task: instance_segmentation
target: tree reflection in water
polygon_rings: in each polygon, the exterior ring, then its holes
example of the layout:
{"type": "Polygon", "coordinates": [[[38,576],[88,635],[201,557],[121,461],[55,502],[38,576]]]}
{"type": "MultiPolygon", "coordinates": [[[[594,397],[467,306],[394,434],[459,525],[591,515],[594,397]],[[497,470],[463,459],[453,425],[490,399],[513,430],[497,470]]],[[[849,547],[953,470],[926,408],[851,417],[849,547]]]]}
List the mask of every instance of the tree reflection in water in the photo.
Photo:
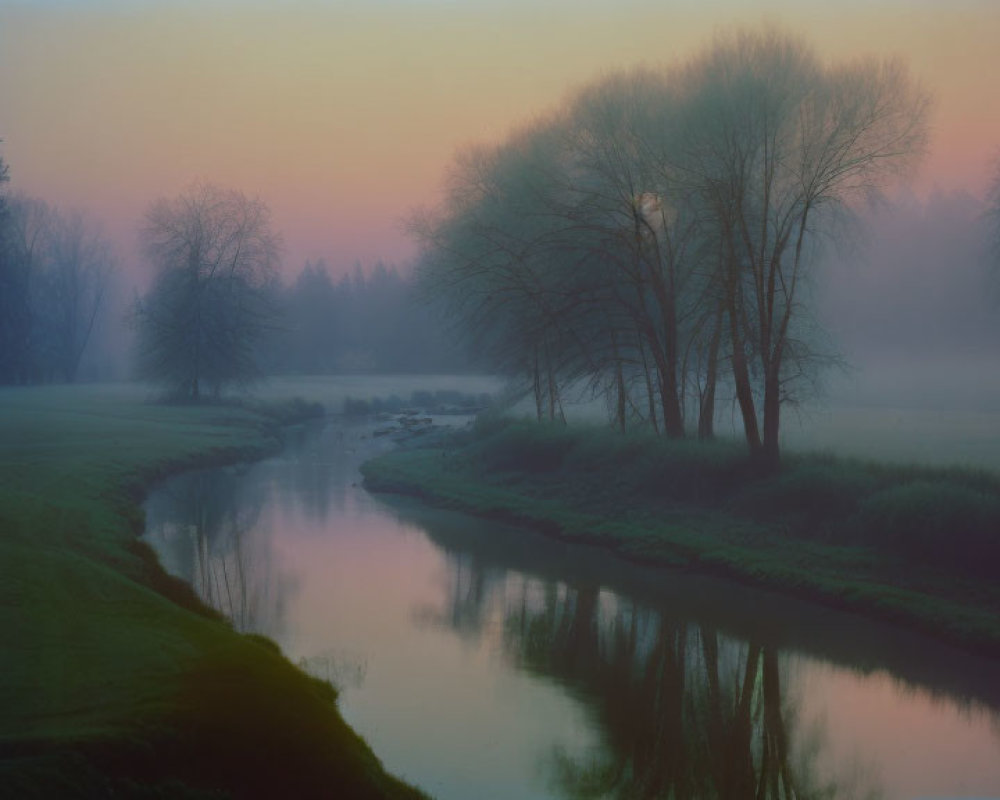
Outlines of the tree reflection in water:
{"type": "Polygon", "coordinates": [[[171,480],[165,491],[155,493],[147,507],[147,516],[157,522],[147,532],[165,558],[171,571],[189,581],[204,602],[227,617],[236,629],[245,632],[274,631],[283,613],[283,584],[274,574],[272,560],[264,550],[266,541],[255,534],[265,498],[263,492],[246,492],[246,484],[237,470],[216,469],[189,473],[171,480]]]}
{"type": "Polygon", "coordinates": [[[592,585],[569,586],[561,582],[528,578],[519,573],[495,574],[474,559],[452,553],[447,609],[435,615],[435,621],[469,637],[489,624],[497,608],[501,608],[503,651],[520,668],[563,684],[589,709],[604,740],[600,752],[581,759],[557,748],[546,756],[544,766],[557,793],[570,798],[819,798],[856,796],[856,786],[818,777],[816,737],[797,729],[796,707],[784,694],[787,667],[774,647],[731,639],[711,630],[635,604],[592,585]]]}

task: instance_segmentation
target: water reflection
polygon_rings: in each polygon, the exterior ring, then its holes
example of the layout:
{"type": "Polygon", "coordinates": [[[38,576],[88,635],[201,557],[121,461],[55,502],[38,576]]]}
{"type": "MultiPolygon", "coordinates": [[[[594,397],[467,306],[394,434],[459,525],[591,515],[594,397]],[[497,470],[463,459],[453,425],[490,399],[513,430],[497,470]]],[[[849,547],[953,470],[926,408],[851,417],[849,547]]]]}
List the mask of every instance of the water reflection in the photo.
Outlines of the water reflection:
{"type": "Polygon", "coordinates": [[[354,481],[356,467],[355,456],[363,434],[356,428],[337,427],[321,437],[318,422],[290,431],[288,445],[281,459],[290,468],[282,474],[282,488],[297,501],[305,517],[320,522],[327,519],[332,513],[345,507],[347,490],[354,481]]]}
{"type": "Polygon", "coordinates": [[[298,662],[299,667],[310,674],[327,681],[341,691],[360,688],[364,683],[367,671],[367,660],[355,654],[336,649],[331,649],[324,652],[307,657],[300,658],[298,662]]]}
{"type": "Polygon", "coordinates": [[[247,492],[242,469],[218,469],[188,473],[172,480],[147,503],[147,516],[157,521],[149,534],[167,569],[188,579],[202,600],[225,615],[238,630],[247,632],[271,629],[281,625],[284,609],[283,595],[291,588],[289,580],[276,574],[275,561],[269,557],[267,537],[262,536],[258,523],[267,498],[262,492],[247,492]]]}
{"type": "Polygon", "coordinates": [[[386,444],[370,439],[364,426],[302,431],[282,456],[248,468],[191,473],[166,485],[148,501],[149,537],[169,570],[184,577],[238,628],[275,637],[302,667],[342,688],[342,709],[392,769],[441,797],[598,798],[757,798],[877,796],[882,786],[887,797],[1000,792],[996,663],[958,658],[954,651],[853,618],[697,577],[637,569],[594,551],[404,502],[375,500],[358,487],[358,463],[386,444]],[[866,773],[856,768],[859,756],[877,765],[866,773]]]}
{"type": "MultiPolygon", "coordinates": [[[[734,640],[710,630],[672,618],[590,584],[573,586],[514,573],[503,578],[469,557],[454,553],[450,560],[450,591],[446,613],[433,617],[439,624],[449,621],[462,636],[481,634],[489,624],[495,604],[503,609],[502,642],[506,656],[514,666],[565,686],[594,713],[604,746],[582,758],[555,747],[545,757],[550,786],[560,796],[572,798],[739,798],[846,797],[856,789],[854,782],[817,775],[817,732],[799,737],[796,706],[783,692],[789,666],[774,647],[734,640]]],[[[868,797],[879,795],[869,787],[868,797]]]]}

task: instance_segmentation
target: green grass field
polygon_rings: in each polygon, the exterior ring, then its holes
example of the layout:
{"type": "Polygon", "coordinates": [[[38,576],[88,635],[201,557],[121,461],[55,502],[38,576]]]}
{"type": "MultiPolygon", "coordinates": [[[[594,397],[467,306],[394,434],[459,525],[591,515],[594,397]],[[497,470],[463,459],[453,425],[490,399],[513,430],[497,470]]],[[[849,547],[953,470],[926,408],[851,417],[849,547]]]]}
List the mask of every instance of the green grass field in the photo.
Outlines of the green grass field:
{"type": "Polygon", "coordinates": [[[0,389],[0,790],[2,797],[280,797],[417,797],[422,795],[388,776],[365,743],[348,728],[336,710],[334,689],[296,670],[269,641],[239,634],[199,602],[189,587],[163,573],[150,549],[140,542],[142,493],[157,478],[186,467],[257,457],[279,446],[278,425],[308,411],[302,404],[272,403],[269,408],[164,406],[147,403],[143,391],[129,386],[0,389]]]}
{"type": "Polygon", "coordinates": [[[646,435],[623,436],[588,425],[553,426],[499,419],[477,423],[477,430],[383,455],[363,466],[367,486],[373,490],[417,495],[434,504],[522,524],[565,539],[606,546],[631,560],[712,572],[903,623],[980,652],[1000,653],[1000,476],[983,470],[889,465],[810,454],[788,455],[779,474],[758,475],[737,442],[672,442],[646,435]]]}

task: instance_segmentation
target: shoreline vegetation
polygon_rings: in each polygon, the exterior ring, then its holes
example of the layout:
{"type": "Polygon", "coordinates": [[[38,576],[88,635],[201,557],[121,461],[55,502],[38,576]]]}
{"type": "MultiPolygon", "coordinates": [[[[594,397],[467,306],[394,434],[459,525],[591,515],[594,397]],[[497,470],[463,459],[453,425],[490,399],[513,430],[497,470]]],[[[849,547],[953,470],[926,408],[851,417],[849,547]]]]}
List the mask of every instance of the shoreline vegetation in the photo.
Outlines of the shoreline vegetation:
{"type": "Polygon", "coordinates": [[[568,541],[601,546],[632,562],[717,575],[905,626],[980,655],[1000,657],[1000,475],[982,470],[881,464],[820,454],[787,455],[779,472],[759,474],[743,447],[734,442],[671,441],[644,433],[625,435],[594,426],[548,424],[487,415],[466,431],[423,438],[365,463],[361,470],[370,491],[414,496],[429,504],[522,526],[568,541]]]}
{"type": "Polygon", "coordinates": [[[298,670],[266,637],[239,634],[218,614],[204,605],[188,584],[165,573],[151,548],[138,538],[144,524],[140,502],[153,483],[183,470],[259,459],[281,448],[281,428],[319,415],[324,408],[300,400],[240,405],[159,405],[142,402],[133,391],[109,392],[106,387],[8,388],[0,392],[0,658],[0,795],[20,798],[113,796],[173,798],[350,796],[360,798],[419,798],[425,795],[389,775],[367,745],[339,716],[335,688],[298,670]]]}

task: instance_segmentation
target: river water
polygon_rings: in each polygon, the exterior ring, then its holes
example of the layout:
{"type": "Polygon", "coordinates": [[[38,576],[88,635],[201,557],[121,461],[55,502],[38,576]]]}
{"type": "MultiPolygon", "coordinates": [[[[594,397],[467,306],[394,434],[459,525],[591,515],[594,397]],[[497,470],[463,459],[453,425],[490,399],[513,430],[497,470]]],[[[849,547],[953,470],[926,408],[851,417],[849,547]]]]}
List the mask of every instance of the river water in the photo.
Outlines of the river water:
{"type": "Polygon", "coordinates": [[[330,423],[300,429],[280,455],[253,465],[189,473],[161,485],[147,500],[147,535],[167,569],[191,582],[205,600],[228,615],[238,629],[267,634],[296,662],[339,687],[342,715],[366,739],[389,770],[442,800],[466,799],[792,796],[863,797],[1000,797],[1000,665],[858,617],[708,578],[640,568],[591,548],[566,545],[528,532],[365,492],[358,469],[363,460],[391,445],[367,424],[330,423]]]}

